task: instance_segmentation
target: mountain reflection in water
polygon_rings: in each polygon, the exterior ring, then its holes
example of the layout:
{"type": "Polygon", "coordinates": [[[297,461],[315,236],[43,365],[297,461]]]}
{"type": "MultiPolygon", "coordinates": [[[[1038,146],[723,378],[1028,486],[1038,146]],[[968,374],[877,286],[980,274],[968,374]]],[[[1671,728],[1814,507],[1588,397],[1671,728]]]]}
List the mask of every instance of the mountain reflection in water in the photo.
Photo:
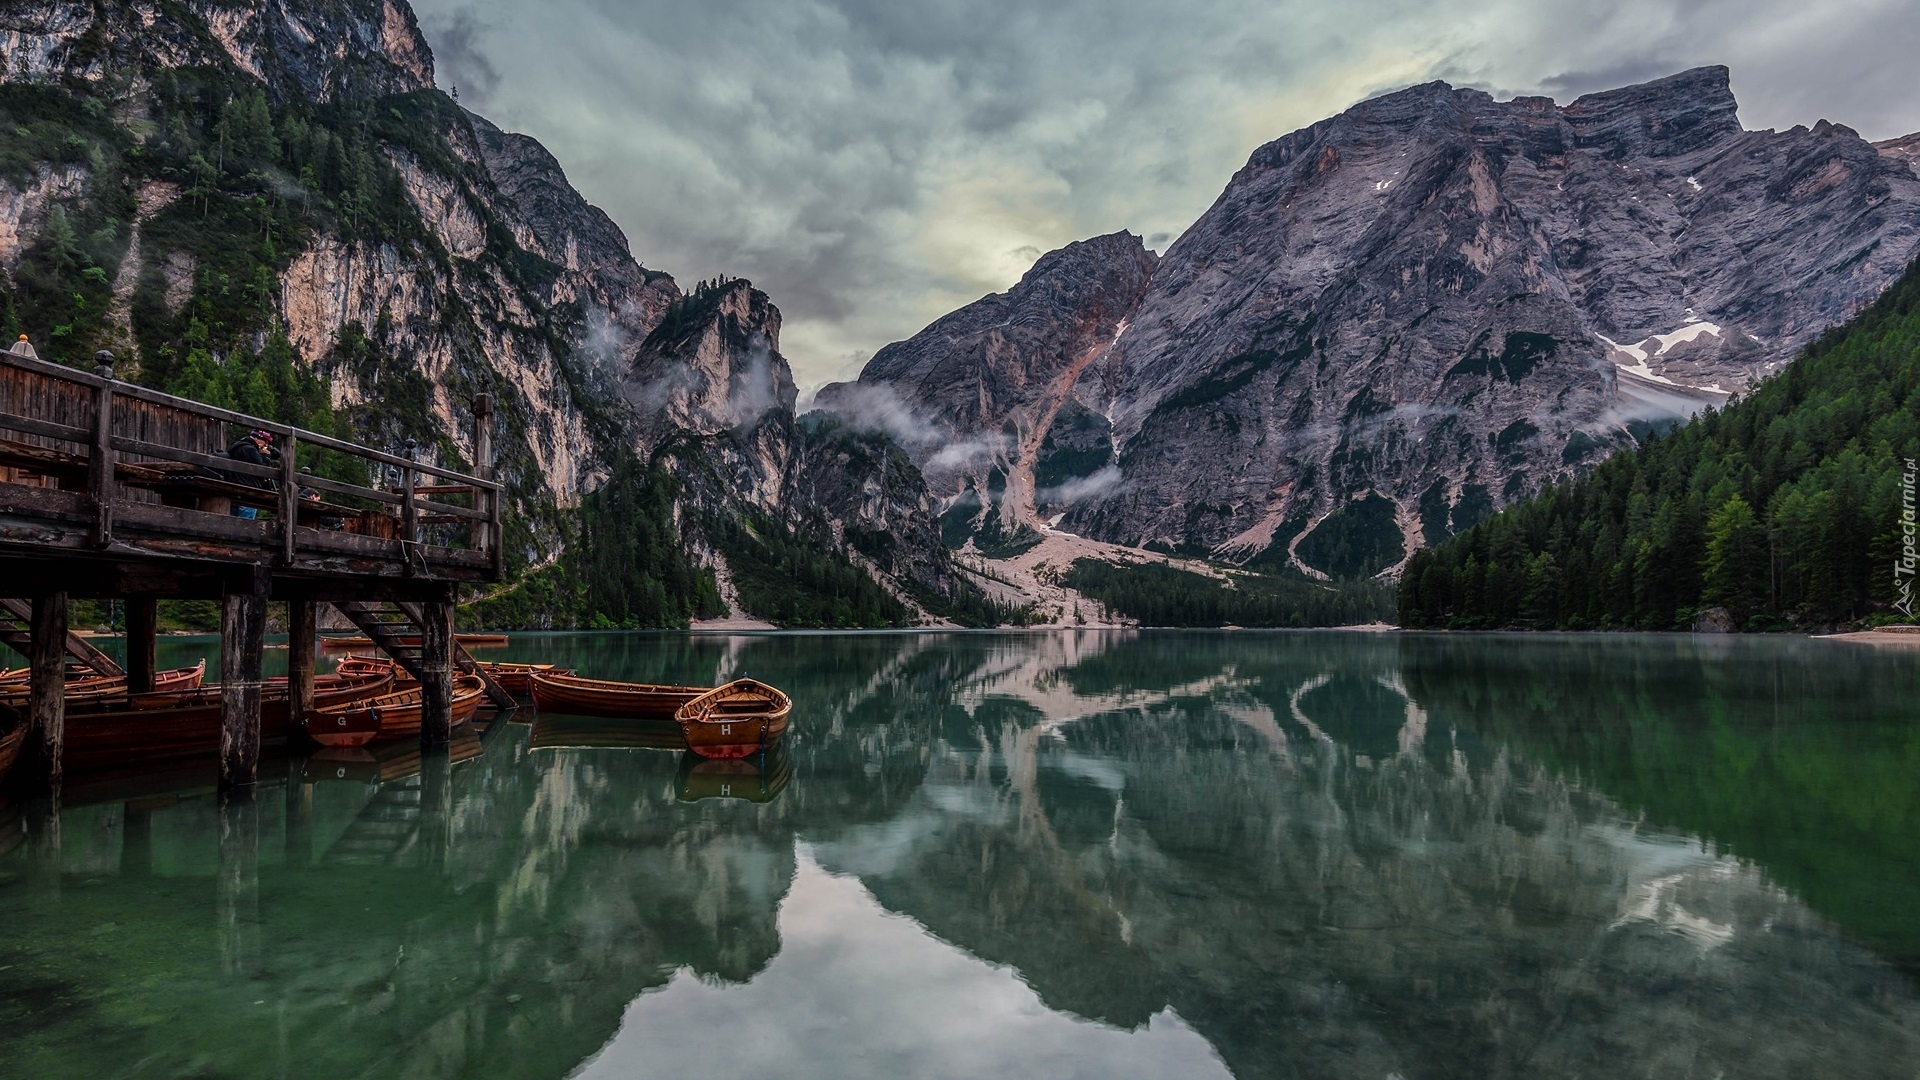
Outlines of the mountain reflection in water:
{"type": "Polygon", "coordinates": [[[334,767],[289,760],[252,804],[219,806],[211,796],[75,782],[57,816],[43,806],[0,808],[0,910],[0,1055],[9,1076],[735,1076],[1619,1076],[1911,1076],[1919,1059],[1920,735],[1911,722],[1920,684],[1912,659],[1798,639],[1087,632],[925,635],[561,635],[521,638],[499,658],[541,657],[602,676],[695,683],[747,673],[789,689],[796,709],[783,754],[738,775],[709,775],[674,751],[610,746],[602,726],[553,718],[499,726],[456,756],[334,767]]]}

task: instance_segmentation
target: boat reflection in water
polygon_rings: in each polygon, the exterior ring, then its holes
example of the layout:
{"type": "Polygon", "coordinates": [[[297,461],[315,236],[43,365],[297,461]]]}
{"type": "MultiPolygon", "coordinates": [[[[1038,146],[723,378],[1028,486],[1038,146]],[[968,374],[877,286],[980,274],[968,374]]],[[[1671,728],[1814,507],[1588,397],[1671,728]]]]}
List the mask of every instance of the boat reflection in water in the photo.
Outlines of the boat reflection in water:
{"type": "Polygon", "coordinates": [[[690,750],[683,753],[676,781],[676,794],[679,801],[688,803],[708,799],[737,799],[757,803],[769,802],[789,785],[793,770],[791,757],[783,741],[774,744],[762,753],[749,757],[722,759],[706,758],[690,750]]]}
{"type": "MultiPolygon", "coordinates": [[[[420,772],[423,765],[423,753],[418,741],[398,740],[365,747],[320,748],[302,759],[299,774],[302,782],[311,783],[332,780],[348,780],[374,784],[404,779],[420,772]]],[[[483,751],[483,734],[488,728],[483,724],[467,723],[453,729],[446,751],[447,759],[456,764],[478,758],[483,751]]]]}
{"type": "Polygon", "coordinates": [[[1910,662],[1808,641],[1299,634],[1061,633],[919,635],[552,635],[507,658],[711,686],[748,667],[793,695],[793,731],[761,761],[695,761],[674,727],[551,715],[492,727],[473,745],[406,761],[318,756],[264,772],[255,800],[221,804],[207,786],[177,797],[70,794],[0,857],[0,1005],[18,1003],[0,1038],[6,1076],[560,1077],[1098,1075],[1104,1077],[1911,1076],[1920,1055],[1920,805],[1911,712],[1920,677],[1910,662]]]}

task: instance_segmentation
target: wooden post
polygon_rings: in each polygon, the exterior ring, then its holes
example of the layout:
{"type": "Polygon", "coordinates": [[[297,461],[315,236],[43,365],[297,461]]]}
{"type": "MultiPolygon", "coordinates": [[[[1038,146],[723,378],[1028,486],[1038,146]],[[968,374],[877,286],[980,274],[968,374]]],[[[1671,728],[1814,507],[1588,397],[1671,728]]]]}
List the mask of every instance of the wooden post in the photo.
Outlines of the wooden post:
{"type": "Polygon", "coordinates": [[[299,484],[297,468],[297,437],[289,432],[281,456],[281,477],[279,497],[279,511],[281,519],[282,545],[282,559],[287,564],[292,564],[295,559],[296,538],[295,533],[299,509],[299,484]]]}
{"type": "Polygon", "coordinates": [[[453,677],[452,651],[453,639],[453,603],[445,601],[433,601],[419,605],[423,615],[421,684],[423,697],[421,743],[423,747],[442,747],[450,742],[453,677]]]}
{"type": "MultiPolygon", "coordinates": [[[[113,498],[115,475],[115,455],[111,444],[114,389],[112,382],[108,381],[95,390],[95,413],[92,446],[88,463],[88,488],[94,511],[92,541],[95,547],[107,547],[113,542],[113,498]]],[[[111,353],[103,351],[95,356],[102,362],[95,368],[95,374],[112,381],[113,373],[111,353]]]]}
{"type": "MultiPolygon", "coordinates": [[[[493,480],[493,405],[491,395],[484,392],[475,395],[472,402],[473,429],[472,434],[473,474],[480,479],[493,480]]],[[[493,515],[496,496],[488,490],[475,488],[473,507],[488,514],[487,520],[473,524],[474,549],[483,553],[491,551],[498,540],[493,531],[495,520],[493,515]]]]}
{"type": "Polygon", "coordinates": [[[30,622],[30,684],[28,720],[42,780],[56,792],[61,781],[63,766],[65,661],[68,624],[68,598],[65,591],[33,597],[30,622]]]}
{"type": "Polygon", "coordinates": [[[157,600],[152,597],[129,597],[126,601],[126,670],[129,681],[129,690],[134,693],[150,692],[154,689],[155,657],[157,631],[157,600]]]}
{"type": "Polygon", "coordinates": [[[220,749],[220,787],[226,790],[249,788],[257,781],[261,736],[262,652],[269,581],[263,568],[252,568],[242,579],[229,583],[222,610],[222,719],[220,749]]]}
{"type": "Polygon", "coordinates": [[[291,599],[286,602],[289,633],[288,685],[290,722],[297,723],[313,707],[316,634],[316,604],[308,599],[291,599]]]}
{"type": "Polygon", "coordinates": [[[414,440],[408,439],[405,456],[410,464],[402,468],[402,492],[404,500],[402,510],[403,541],[409,543],[418,543],[420,539],[418,509],[415,503],[415,474],[412,464],[416,447],[414,440]]]}

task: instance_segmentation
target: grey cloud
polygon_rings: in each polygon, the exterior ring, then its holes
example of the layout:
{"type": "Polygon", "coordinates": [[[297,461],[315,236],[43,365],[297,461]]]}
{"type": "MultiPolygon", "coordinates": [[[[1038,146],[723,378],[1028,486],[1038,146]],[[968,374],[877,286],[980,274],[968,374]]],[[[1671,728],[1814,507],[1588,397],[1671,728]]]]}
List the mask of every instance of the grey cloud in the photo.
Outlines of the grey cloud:
{"type": "Polygon", "coordinates": [[[856,373],[859,359],[959,305],[1013,284],[1041,250],[1126,227],[1162,249],[1202,212],[1255,147],[1384,89],[1440,78],[1511,94],[1548,92],[1563,99],[1702,62],[1729,63],[1748,126],[1788,126],[1828,117],[1879,139],[1920,127],[1920,89],[1906,77],[1920,13],[1896,0],[1810,5],[1801,0],[1626,0],[1610,6],[1518,0],[1278,0],[1059,0],[1046,6],[1018,0],[730,0],[702,5],[606,0],[423,0],[417,5],[448,81],[479,95],[491,120],[542,139],[585,193],[626,229],[637,258],[689,280],[725,272],[752,278],[785,314],[783,347],[804,390],[856,373]]]}
{"type": "Polygon", "coordinates": [[[477,110],[488,104],[500,80],[500,74],[482,48],[480,39],[487,28],[469,8],[456,8],[444,14],[422,22],[422,30],[428,37],[434,52],[437,79],[451,89],[462,88],[463,105],[477,110]]]}

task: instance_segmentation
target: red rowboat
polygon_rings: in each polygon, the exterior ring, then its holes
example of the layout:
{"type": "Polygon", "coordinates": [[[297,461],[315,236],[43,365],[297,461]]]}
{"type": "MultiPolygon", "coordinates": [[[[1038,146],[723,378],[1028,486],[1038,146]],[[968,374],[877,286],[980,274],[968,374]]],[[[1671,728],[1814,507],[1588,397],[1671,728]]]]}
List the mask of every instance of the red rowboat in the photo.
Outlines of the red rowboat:
{"type": "MultiPolygon", "coordinates": [[[[63,697],[69,706],[96,704],[114,698],[125,698],[127,686],[127,676],[107,676],[91,674],[66,678],[63,697]]],[[[0,703],[23,708],[29,701],[31,691],[29,682],[15,682],[0,687],[0,703]]]]}
{"type": "MultiPolygon", "coordinates": [[[[68,705],[103,705],[117,698],[127,698],[127,677],[87,674],[67,677],[63,696],[68,705]]],[[[155,672],[155,694],[167,694],[192,690],[202,685],[207,661],[203,657],[197,665],[155,672]]],[[[24,679],[0,684],[0,703],[24,707],[30,696],[30,683],[24,679]]],[[[154,704],[167,704],[163,699],[154,704]]]]}
{"type": "MultiPolygon", "coordinates": [[[[317,707],[302,718],[301,727],[308,738],[323,746],[348,748],[364,746],[372,742],[419,735],[423,706],[423,690],[417,683],[406,689],[333,707],[317,707]]],[[[483,683],[475,676],[461,675],[456,677],[452,701],[452,724],[457,727],[470,721],[477,712],[485,692],[483,683]]]]}
{"type": "MultiPolygon", "coordinates": [[[[167,708],[139,709],[121,706],[66,714],[63,753],[67,770],[76,772],[115,767],[157,759],[215,753],[220,743],[221,717],[220,687],[209,687],[193,692],[192,700],[167,708]]],[[[262,687],[260,735],[263,745],[285,740],[291,728],[286,687],[284,683],[262,687]]],[[[317,705],[333,705],[365,699],[391,690],[391,677],[377,679],[316,681],[315,700],[317,705]]]]}
{"type": "Polygon", "coordinates": [[[667,719],[673,717],[677,709],[709,690],[703,687],[643,684],[591,679],[555,672],[530,672],[533,699],[538,710],[580,715],[667,719]]]}
{"type": "Polygon", "coordinates": [[[0,731],[0,782],[4,782],[8,773],[18,758],[25,740],[28,725],[23,717],[9,709],[0,712],[0,725],[5,725],[0,731]]]}
{"type": "Polygon", "coordinates": [[[154,676],[154,693],[173,691],[197,689],[203,685],[207,662],[203,656],[195,666],[156,672],[154,676]]]}
{"type": "Polygon", "coordinates": [[[363,655],[351,653],[339,660],[334,673],[345,676],[365,676],[392,673],[398,678],[403,677],[410,678],[398,664],[390,658],[376,655],[363,655]]]}
{"type": "Polygon", "coordinates": [[[752,679],[739,679],[704,693],[679,708],[675,715],[690,750],[706,758],[731,759],[751,756],[779,738],[786,729],[791,710],[791,700],[783,691],[752,679]]]}
{"type": "Polygon", "coordinates": [[[574,674],[572,669],[560,668],[555,665],[490,661],[475,661],[476,665],[487,673],[501,688],[518,697],[525,698],[532,696],[532,676],[536,671],[552,675],[569,676],[574,674]]]}

